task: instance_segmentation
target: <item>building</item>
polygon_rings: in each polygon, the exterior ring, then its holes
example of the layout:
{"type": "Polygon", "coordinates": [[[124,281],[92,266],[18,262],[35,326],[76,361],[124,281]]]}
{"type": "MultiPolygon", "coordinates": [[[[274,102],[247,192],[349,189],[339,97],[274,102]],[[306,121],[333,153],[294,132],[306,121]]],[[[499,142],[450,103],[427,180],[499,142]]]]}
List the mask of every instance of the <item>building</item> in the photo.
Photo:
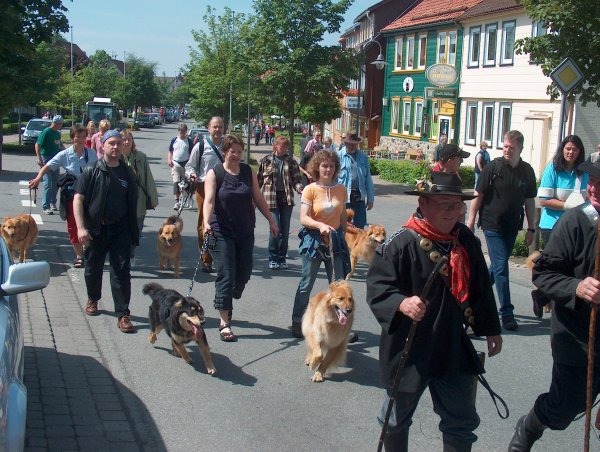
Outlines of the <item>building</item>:
{"type": "Polygon", "coordinates": [[[458,21],[459,17],[481,0],[423,0],[381,30],[387,41],[386,60],[390,63],[386,68],[383,98],[381,147],[395,154],[416,155],[418,151],[431,158],[441,135],[446,134],[451,142],[459,142],[459,75],[462,59],[463,28],[458,21]]]}

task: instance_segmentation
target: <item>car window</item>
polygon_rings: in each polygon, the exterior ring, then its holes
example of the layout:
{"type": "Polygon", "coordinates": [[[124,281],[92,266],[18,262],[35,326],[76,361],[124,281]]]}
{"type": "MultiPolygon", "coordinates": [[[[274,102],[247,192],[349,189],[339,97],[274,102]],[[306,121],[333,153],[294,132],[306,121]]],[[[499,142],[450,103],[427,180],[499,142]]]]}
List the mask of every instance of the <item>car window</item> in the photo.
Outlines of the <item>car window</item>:
{"type": "Polygon", "coordinates": [[[51,121],[32,121],[34,122],[29,122],[27,127],[29,130],[38,131],[43,131],[43,130],[51,125],[51,121]]]}

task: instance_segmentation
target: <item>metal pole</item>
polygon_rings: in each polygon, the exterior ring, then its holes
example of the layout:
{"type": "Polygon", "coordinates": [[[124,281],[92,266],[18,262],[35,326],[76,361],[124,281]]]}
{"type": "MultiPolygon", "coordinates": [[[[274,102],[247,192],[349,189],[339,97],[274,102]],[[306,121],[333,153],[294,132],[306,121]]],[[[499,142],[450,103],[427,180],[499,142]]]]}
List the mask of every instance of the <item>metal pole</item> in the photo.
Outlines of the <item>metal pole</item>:
{"type": "Polygon", "coordinates": [[[125,61],[126,57],[126,51],[123,51],[124,56],[123,63],[123,74],[124,80],[126,77],[126,65],[125,61]]]}
{"type": "Polygon", "coordinates": [[[358,74],[357,97],[357,108],[356,129],[356,133],[360,136],[360,116],[361,104],[360,100],[362,72],[362,68],[364,57],[364,46],[361,45],[360,49],[359,58],[359,70],[358,74]]]}
{"type": "Polygon", "coordinates": [[[74,115],[73,89],[74,77],[73,51],[73,26],[70,26],[71,35],[70,50],[71,75],[71,90],[70,88],[71,94],[71,124],[73,124],[75,120],[74,115]]]}
{"type": "Polygon", "coordinates": [[[247,114],[247,142],[246,159],[246,163],[250,164],[250,149],[251,143],[250,132],[251,124],[250,126],[251,117],[250,94],[250,86],[251,88],[250,80],[248,80],[248,91],[247,114]]]}
{"type": "Polygon", "coordinates": [[[560,116],[559,127],[558,140],[559,144],[563,140],[564,136],[564,117],[566,106],[566,98],[568,93],[563,93],[562,96],[561,101],[560,116]]]}
{"type": "Polygon", "coordinates": [[[232,83],[230,80],[230,90],[229,109],[229,133],[231,133],[233,132],[233,128],[232,123],[233,122],[232,115],[232,83]]]}

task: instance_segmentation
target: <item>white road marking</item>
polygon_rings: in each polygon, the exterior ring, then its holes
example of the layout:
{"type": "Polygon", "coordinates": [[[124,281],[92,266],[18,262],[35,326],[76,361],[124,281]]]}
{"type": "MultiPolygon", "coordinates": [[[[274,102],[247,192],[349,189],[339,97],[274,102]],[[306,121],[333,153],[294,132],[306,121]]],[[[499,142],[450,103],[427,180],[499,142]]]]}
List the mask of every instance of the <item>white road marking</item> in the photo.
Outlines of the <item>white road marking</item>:
{"type": "Polygon", "coordinates": [[[43,225],[44,223],[40,214],[31,214],[32,219],[33,218],[37,225],[43,225]]]}
{"type": "Polygon", "coordinates": [[[30,192],[29,189],[20,189],[20,195],[23,195],[28,196],[30,192]]]}
{"type": "Polygon", "coordinates": [[[19,180],[19,185],[21,185],[28,186],[29,184],[30,183],[26,180],[21,180],[20,182],[19,180]]]}
{"type": "Polygon", "coordinates": [[[36,203],[35,203],[30,200],[21,200],[21,202],[22,206],[27,207],[35,207],[37,206],[36,203]]]}

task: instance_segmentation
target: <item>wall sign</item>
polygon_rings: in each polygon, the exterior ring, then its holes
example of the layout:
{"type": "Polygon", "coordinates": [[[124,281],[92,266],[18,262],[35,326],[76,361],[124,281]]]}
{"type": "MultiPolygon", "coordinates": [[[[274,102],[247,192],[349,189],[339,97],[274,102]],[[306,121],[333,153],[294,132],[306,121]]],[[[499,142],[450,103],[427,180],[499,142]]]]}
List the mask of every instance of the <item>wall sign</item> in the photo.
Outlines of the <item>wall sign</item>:
{"type": "Polygon", "coordinates": [[[437,86],[442,87],[448,86],[454,84],[458,79],[458,73],[455,67],[451,65],[439,63],[428,67],[425,74],[428,81],[437,86]]]}
{"type": "Polygon", "coordinates": [[[403,85],[402,85],[405,92],[408,93],[412,92],[412,91],[414,87],[414,79],[413,81],[412,77],[406,77],[403,82],[403,85]]]}

